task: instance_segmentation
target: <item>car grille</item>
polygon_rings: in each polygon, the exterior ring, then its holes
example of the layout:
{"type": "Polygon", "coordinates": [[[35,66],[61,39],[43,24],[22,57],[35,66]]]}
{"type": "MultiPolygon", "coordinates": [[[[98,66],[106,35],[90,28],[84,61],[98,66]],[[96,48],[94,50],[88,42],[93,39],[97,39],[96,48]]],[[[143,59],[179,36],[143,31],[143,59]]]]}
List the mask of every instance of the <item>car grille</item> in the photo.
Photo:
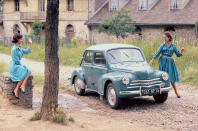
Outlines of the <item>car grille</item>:
{"type": "Polygon", "coordinates": [[[159,79],[161,78],[155,78],[157,79],[143,80],[134,80],[130,82],[130,86],[127,88],[144,88],[145,87],[146,88],[158,86],[162,86],[165,84],[159,79]]]}

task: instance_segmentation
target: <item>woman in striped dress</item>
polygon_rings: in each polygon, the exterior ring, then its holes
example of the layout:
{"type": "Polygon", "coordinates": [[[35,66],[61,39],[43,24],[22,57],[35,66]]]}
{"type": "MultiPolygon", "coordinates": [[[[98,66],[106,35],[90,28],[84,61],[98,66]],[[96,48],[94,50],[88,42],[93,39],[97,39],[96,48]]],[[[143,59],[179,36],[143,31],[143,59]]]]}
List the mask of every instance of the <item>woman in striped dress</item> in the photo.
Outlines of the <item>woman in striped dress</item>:
{"type": "Polygon", "coordinates": [[[158,61],[159,65],[159,70],[167,72],[169,75],[169,79],[173,88],[174,88],[175,93],[178,98],[182,98],[181,97],[177,91],[176,84],[174,83],[179,81],[179,77],[177,68],[174,61],[172,57],[174,53],[175,53],[177,57],[181,57],[184,51],[184,48],[180,49],[182,50],[180,52],[177,47],[172,41],[173,39],[170,33],[169,32],[165,32],[164,37],[165,42],[161,45],[156,53],[153,57],[153,59],[149,62],[150,66],[152,66],[153,61],[161,54],[162,54],[158,61]]]}

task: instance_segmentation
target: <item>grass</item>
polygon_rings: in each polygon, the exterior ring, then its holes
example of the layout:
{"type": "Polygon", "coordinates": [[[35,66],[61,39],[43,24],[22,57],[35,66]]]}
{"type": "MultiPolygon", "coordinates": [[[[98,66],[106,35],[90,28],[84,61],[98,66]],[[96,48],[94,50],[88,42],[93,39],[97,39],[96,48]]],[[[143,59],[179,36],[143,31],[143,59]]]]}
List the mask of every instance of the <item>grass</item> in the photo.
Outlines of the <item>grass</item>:
{"type": "Polygon", "coordinates": [[[44,84],[44,76],[37,75],[33,75],[34,79],[33,77],[33,85],[38,86],[43,86],[44,84]]]}
{"type": "Polygon", "coordinates": [[[71,116],[70,116],[68,120],[71,122],[75,122],[74,118],[71,116]]]}
{"type": "Polygon", "coordinates": [[[41,118],[41,116],[40,111],[36,111],[38,112],[35,112],[33,116],[30,120],[30,121],[34,121],[42,119],[41,118]]]}
{"type": "MultiPolygon", "coordinates": [[[[59,60],[61,65],[72,66],[79,66],[81,59],[85,49],[87,48],[87,45],[82,45],[78,44],[78,46],[68,47],[65,45],[61,45],[59,48],[59,60]]],[[[33,45],[31,49],[31,53],[27,55],[24,55],[24,58],[26,58],[41,62],[43,62],[45,57],[45,49],[44,44],[33,44],[33,45]]],[[[11,46],[5,46],[2,44],[0,44],[0,53],[2,53],[10,55],[11,50],[11,46]]],[[[28,46],[26,45],[21,46],[24,48],[25,48],[28,46]]]]}
{"type": "Polygon", "coordinates": [[[67,118],[67,117],[63,109],[64,108],[59,108],[61,107],[57,108],[57,109],[58,110],[54,111],[53,112],[50,119],[54,122],[56,123],[60,123],[64,124],[66,122],[67,118]]]}
{"type": "Polygon", "coordinates": [[[8,65],[3,62],[0,61],[0,73],[7,72],[8,72],[8,65]]]}
{"type": "MultiPolygon", "coordinates": [[[[178,58],[174,55],[173,57],[177,66],[179,73],[181,82],[187,84],[198,85],[198,56],[197,49],[198,51],[198,40],[188,42],[178,37],[175,41],[176,46],[177,45],[180,50],[182,48],[180,47],[185,47],[185,51],[182,58],[178,58]]],[[[77,46],[73,46],[69,47],[65,45],[61,44],[59,47],[59,57],[60,63],[61,65],[72,66],[78,67],[81,61],[82,56],[84,51],[89,45],[82,45],[78,43],[77,46]]],[[[124,40],[118,42],[139,46],[142,49],[146,57],[148,62],[150,61],[155,53],[159,47],[163,42],[163,38],[152,38],[148,39],[144,39],[124,40]]],[[[30,54],[28,55],[24,55],[25,58],[27,58],[38,61],[44,61],[44,55],[45,57],[44,48],[44,44],[33,44],[33,46],[30,54]]],[[[5,46],[2,44],[0,44],[0,53],[10,54],[11,47],[9,46],[5,46]]],[[[153,63],[153,67],[158,70],[158,59],[153,63]]],[[[40,83],[38,79],[38,82],[36,79],[36,83],[40,83]]],[[[27,45],[23,45],[24,49],[27,45]]]]}

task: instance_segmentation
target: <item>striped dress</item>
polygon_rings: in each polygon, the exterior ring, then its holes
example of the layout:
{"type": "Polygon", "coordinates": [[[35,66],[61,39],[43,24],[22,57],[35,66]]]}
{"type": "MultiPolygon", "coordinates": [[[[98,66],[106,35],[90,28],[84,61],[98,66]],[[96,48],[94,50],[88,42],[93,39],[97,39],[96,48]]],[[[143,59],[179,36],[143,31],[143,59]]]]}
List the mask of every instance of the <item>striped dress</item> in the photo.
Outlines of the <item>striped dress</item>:
{"type": "Polygon", "coordinates": [[[155,55],[152,57],[155,59],[161,54],[162,54],[159,59],[158,64],[159,62],[159,70],[167,72],[169,74],[169,78],[170,82],[177,82],[179,81],[179,77],[177,68],[174,61],[172,57],[174,53],[175,53],[177,57],[181,57],[182,55],[175,44],[173,43],[172,43],[167,47],[166,43],[163,43],[159,48],[155,55]]]}

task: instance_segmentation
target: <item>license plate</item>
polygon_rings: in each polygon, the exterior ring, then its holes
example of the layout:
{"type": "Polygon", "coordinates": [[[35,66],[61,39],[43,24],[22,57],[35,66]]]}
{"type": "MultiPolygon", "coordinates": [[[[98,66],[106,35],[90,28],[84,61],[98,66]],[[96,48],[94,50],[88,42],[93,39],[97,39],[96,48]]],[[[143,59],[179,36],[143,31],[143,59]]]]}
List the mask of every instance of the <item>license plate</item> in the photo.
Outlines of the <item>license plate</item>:
{"type": "Polygon", "coordinates": [[[160,89],[142,89],[141,92],[142,95],[147,95],[160,94],[160,89]]]}

